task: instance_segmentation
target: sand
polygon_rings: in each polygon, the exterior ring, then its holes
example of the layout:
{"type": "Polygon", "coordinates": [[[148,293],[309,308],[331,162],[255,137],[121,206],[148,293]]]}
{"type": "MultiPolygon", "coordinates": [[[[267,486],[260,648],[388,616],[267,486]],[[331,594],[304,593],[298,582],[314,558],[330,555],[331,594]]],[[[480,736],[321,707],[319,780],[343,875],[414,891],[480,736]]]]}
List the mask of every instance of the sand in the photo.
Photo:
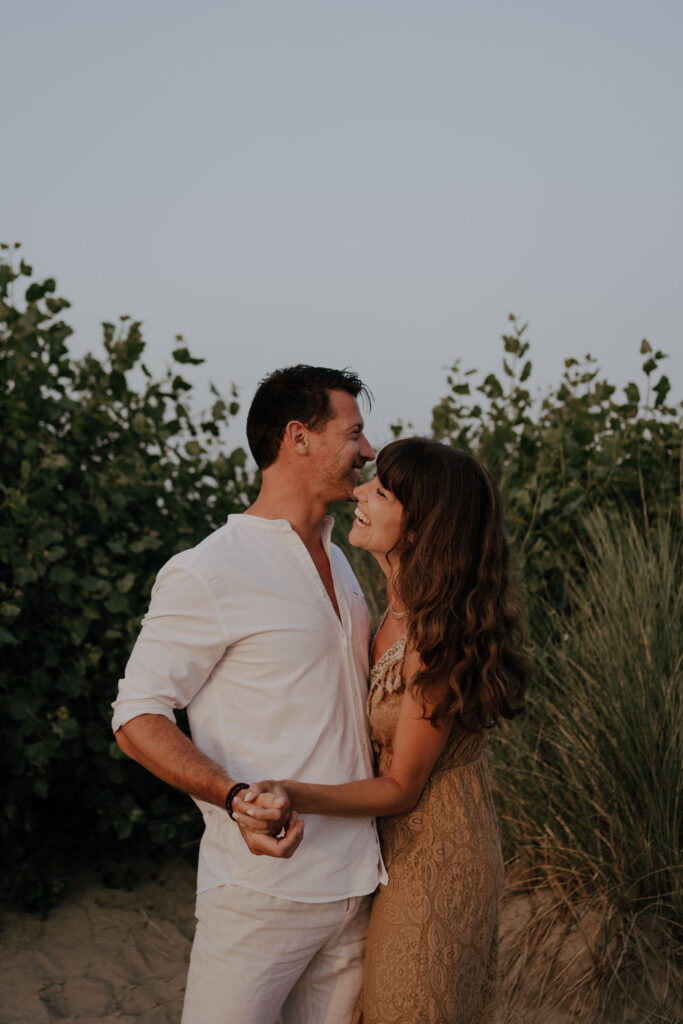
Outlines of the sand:
{"type": "MultiPolygon", "coordinates": [[[[106,887],[95,873],[77,876],[63,900],[43,920],[37,915],[8,911],[3,914],[0,941],[0,1024],[48,1024],[59,1021],[107,1024],[176,1024],[180,1020],[188,959],[194,927],[195,872],[192,865],[181,859],[168,862],[151,877],[150,865],[138,866],[139,880],[131,891],[106,887]]],[[[583,1012],[560,1010],[555,997],[538,1005],[539,984],[535,984],[531,993],[520,992],[519,956],[528,940],[529,925],[539,914],[528,897],[508,896],[504,901],[501,928],[501,958],[510,982],[503,986],[498,1024],[567,1024],[586,1019],[583,1012]]],[[[585,950],[571,949],[579,972],[586,967],[585,950]]]]}
{"type": "Polygon", "coordinates": [[[194,926],[194,867],[179,859],[164,865],[155,880],[142,881],[131,891],[105,887],[97,875],[81,875],[70,888],[64,900],[53,909],[45,922],[36,915],[8,911],[3,914],[0,941],[0,1023],[5,1024],[42,1024],[56,1021],[93,1022],[104,1024],[176,1024],[180,1020],[187,967],[194,926]]]}

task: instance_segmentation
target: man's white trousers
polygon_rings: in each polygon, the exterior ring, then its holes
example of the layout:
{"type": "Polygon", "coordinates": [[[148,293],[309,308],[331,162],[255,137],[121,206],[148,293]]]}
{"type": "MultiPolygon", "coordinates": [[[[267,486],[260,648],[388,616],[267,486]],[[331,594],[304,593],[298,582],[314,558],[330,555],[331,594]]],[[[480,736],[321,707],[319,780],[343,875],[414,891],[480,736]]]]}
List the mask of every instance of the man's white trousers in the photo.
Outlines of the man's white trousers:
{"type": "Polygon", "coordinates": [[[230,884],[208,890],[197,897],[197,926],[191,956],[182,1024],[275,1024],[279,1013],[283,1024],[347,1024],[362,980],[363,962],[371,896],[354,897],[327,903],[294,902],[230,884]]]}

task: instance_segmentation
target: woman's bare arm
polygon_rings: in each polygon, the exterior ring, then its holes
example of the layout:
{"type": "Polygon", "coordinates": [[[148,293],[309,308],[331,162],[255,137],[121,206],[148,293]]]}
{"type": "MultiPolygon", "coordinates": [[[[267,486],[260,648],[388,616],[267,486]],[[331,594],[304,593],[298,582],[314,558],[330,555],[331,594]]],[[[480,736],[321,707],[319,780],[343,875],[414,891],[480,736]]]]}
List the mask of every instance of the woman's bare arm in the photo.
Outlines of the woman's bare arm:
{"type": "MultiPolygon", "coordinates": [[[[408,689],[402,699],[394,741],[392,762],[388,774],[372,779],[364,779],[336,785],[326,785],[287,780],[279,781],[288,793],[293,808],[299,812],[337,816],[381,816],[403,813],[415,806],[437,759],[443,750],[450,734],[451,722],[447,721],[435,727],[422,716],[422,709],[408,689]]],[[[258,803],[260,795],[270,791],[272,780],[249,786],[250,790],[240,793],[234,802],[236,820],[245,824],[251,819],[253,824],[263,815],[258,803]]],[[[406,669],[409,678],[418,666],[416,656],[407,656],[406,669]]]]}

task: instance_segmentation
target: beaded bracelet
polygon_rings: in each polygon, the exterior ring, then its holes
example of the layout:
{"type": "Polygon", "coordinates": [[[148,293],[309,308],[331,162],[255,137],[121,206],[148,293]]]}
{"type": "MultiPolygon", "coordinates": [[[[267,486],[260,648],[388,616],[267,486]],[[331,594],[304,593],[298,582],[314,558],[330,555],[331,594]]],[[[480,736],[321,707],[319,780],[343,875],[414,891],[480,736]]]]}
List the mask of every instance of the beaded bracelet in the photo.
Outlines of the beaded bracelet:
{"type": "Polygon", "coordinates": [[[235,784],[229,791],[225,799],[225,808],[230,818],[234,820],[232,805],[235,796],[241,791],[249,788],[249,784],[242,782],[235,784]]]}

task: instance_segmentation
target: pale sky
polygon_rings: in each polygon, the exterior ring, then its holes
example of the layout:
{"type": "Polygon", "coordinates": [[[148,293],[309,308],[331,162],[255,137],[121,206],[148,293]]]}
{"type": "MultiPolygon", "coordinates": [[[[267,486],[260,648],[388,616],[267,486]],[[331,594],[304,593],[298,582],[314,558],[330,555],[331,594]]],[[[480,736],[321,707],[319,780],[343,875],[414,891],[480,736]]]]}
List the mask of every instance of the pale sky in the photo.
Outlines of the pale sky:
{"type": "MultiPolygon", "coordinates": [[[[375,444],[387,440],[389,423],[399,416],[426,430],[432,407],[446,391],[445,368],[458,358],[483,372],[497,370],[509,311],[529,321],[537,388],[558,382],[564,357],[592,352],[614,383],[638,378],[640,338],[666,351],[676,399],[683,397],[683,4],[678,0],[411,2],[267,0],[180,3],[175,0],[38,0],[2,0],[0,24],[3,90],[0,239],[19,242],[39,276],[56,276],[77,332],[72,351],[101,350],[99,322],[126,313],[143,320],[150,368],[162,369],[178,332],[207,364],[191,373],[203,400],[209,378],[224,390],[234,380],[247,404],[260,377],[274,367],[302,361],[355,368],[376,394],[368,431],[375,444]]],[[[228,437],[241,444],[242,417],[228,437]]]]}

